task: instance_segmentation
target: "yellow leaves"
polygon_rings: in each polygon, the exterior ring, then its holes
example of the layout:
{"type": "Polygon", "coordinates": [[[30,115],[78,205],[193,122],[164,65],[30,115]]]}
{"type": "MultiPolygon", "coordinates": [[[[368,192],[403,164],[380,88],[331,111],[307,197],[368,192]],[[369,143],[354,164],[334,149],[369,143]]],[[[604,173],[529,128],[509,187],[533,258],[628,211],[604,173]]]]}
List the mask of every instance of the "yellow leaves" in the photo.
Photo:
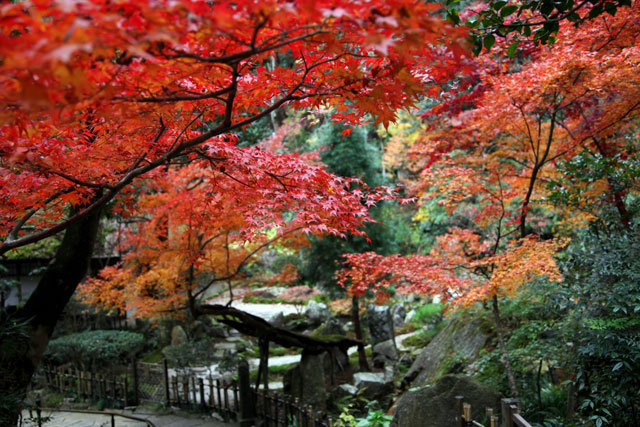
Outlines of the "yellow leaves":
{"type": "Polygon", "coordinates": [[[557,239],[541,241],[533,237],[528,237],[514,242],[510,248],[497,255],[483,258],[469,263],[469,267],[481,269],[490,274],[489,278],[479,282],[477,286],[471,288],[459,297],[454,299],[454,304],[462,306],[469,306],[478,301],[483,301],[494,296],[513,296],[524,285],[539,277],[545,276],[548,281],[560,282],[562,278],[554,258],[557,251],[568,244],[568,239],[557,239]]]}

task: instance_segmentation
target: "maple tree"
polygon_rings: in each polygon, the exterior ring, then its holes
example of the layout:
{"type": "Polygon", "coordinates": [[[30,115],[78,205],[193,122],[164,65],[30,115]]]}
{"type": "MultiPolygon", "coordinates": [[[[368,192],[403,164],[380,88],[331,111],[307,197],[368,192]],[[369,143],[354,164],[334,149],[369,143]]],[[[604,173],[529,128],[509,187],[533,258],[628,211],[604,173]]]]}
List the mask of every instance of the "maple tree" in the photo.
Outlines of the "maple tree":
{"type": "MultiPolygon", "coordinates": [[[[307,235],[322,233],[344,235],[345,224],[354,225],[353,220],[365,222],[368,218],[366,206],[346,192],[350,181],[330,175],[317,166],[311,167],[291,154],[280,156],[280,166],[272,160],[272,154],[256,148],[247,151],[250,155],[235,162],[233,175],[210,167],[204,168],[196,162],[148,178],[141,185],[135,207],[118,204],[114,209],[125,208],[124,217],[135,220],[124,237],[121,250],[125,253],[122,265],[102,269],[99,278],[89,279],[80,289],[82,298],[90,304],[133,312],[139,317],[155,317],[188,308],[193,316],[197,316],[196,306],[211,286],[221,282],[228,286],[230,302],[233,298],[232,282],[243,279],[243,271],[259,251],[276,243],[291,248],[307,244],[307,235]],[[260,161],[272,162],[266,174],[260,161]],[[328,189],[330,194],[323,194],[323,189],[328,189]]],[[[372,192],[362,196],[373,202],[391,195],[372,192]]],[[[285,268],[285,275],[295,273],[285,268]]]]}
{"type": "MultiPolygon", "coordinates": [[[[235,146],[235,133],[284,106],[333,108],[334,119],[355,125],[367,114],[383,125],[394,119],[396,109],[412,107],[419,95],[438,92],[437,82],[452,77],[464,48],[465,29],[454,29],[436,15],[441,6],[403,1],[386,2],[274,1],[249,2],[147,1],[122,3],[96,0],[81,2],[35,0],[1,5],[0,44],[0,103],[0,159],[0,254],[67,230],[57,255],[29,301],[14,316],[30,319],[30,338],[23,355],[6,361],[1,389],[21,395],[41,357],[56,320],[86,270],[102,207],[120,197],[118,203],[133,204],[146,176],[154,180],[171,168],[191,162],[208,173],[233,179],[246,178],[258,198],[246,215],[258,214],[258,221],[278,221],[278,206],[296,209],[305,204],[298,217],[304,228],[339,233],[355,232],[367,215],[356,207],[364,193],[348,194],[341,182],[288,156],[268,156],[257,150],[235,146]],[[268,205],[260,212],[258,201],[268,205]]],[[[273,224],[248,223],[237,232],[248,236],[254,231],[273,224]]]]}
{"type": "Polygon", "coordinates": [[[505,344],[498,303],[499,298],[511,295],[535,277],[542,276],[553,282],[561,279],[553,256],[568,240],[552,236],[550,214],[569,215],[573,221],[581,210],[585,219],[604,206],[614,207],[622,224],[629,223],[628,196],[637,179],[628,179],[637,148],[629,141],[637,136],[639,56],[637,51],[639,31],[638,8],[635,3],[630,7],[620,8],[615,16],[601,16],[585,23],[577,31],[567,22],[560,24],[559,39],[554,45],[537,46],[532,42],[512,45],[513,37],[500,40],[492,52],[469,60],[474,62],[473,72],[454,84],[448,95],[424,115],[428,127],[416,142],[413,134],[405,132],[391,148],[403,143],[411,148],[413,156],[406,164],[416,170],[416,161],[422,168],[421,179],[409,181],[415,191],[422,192],[422,205],[435,200],[451,214],[456,213],[468,219],[466,228],[455,227],[439,238],[428,256],[398,257],[381,257],[375,254],[346,255],[346,268],[339,273],[339,281],[353,292],[372,290],[383,296],[386,288],[431,294],[440,293],[455,305],[468,305],[478,301],[491,301],[496,328],[512,393],[516,397],[518,392],[505,344]],[[559,198],[573,201],[570,213],[549,202],[559,198]],[[518,58],[511,59],[509,53],[518,53],[518,58]]]}

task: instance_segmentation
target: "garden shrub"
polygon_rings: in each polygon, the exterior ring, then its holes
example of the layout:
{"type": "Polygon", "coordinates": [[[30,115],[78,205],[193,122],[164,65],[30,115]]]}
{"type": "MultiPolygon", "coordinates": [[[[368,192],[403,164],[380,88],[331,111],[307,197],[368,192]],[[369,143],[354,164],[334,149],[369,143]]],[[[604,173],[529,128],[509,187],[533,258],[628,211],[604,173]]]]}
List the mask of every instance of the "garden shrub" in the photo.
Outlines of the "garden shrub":
{"type": "Polygon", "coordinates": [[[62,364],[70,362],[80,369],[98,368],[98,366],[125,363],[144,347],[145,339],[143,334],[127,331],[105,330],[96,330],[67,335],[50,341],[45,354],[45,359],[55,364],[62,364]]]}

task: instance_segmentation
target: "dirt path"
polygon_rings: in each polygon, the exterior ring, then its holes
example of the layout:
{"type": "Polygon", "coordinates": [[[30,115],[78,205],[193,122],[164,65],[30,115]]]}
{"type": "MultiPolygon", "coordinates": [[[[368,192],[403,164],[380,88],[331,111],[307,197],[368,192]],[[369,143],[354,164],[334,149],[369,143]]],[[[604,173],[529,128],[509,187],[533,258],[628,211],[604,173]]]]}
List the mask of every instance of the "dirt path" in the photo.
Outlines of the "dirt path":
{"type": "MultiPolygon", "coordinates": [[[[210,417],[201,417],[186,415],[160,415],[139,410],[135,412],[127,411],[116,411],[123,413],[146,419],[150,421],[157,427],[221,427],[240,426],[236,423],[225,423],[220,421],[214,420],[210,417]]],[[[111,417],[103,415],[66,412],[49,412],[43,411],[42,417],[51,417],[50,420],[42,424],[45,427],[106,427],[111,426],[111,417]]],[[[116,427],[147,427],[146,423],[121,417],[114,417],[116,427]]],[[[23,415],[24,421],[22,425],[32,427],[38,424],[28,420],[29,416],[29,412],[24,410],[23,415]]]]}

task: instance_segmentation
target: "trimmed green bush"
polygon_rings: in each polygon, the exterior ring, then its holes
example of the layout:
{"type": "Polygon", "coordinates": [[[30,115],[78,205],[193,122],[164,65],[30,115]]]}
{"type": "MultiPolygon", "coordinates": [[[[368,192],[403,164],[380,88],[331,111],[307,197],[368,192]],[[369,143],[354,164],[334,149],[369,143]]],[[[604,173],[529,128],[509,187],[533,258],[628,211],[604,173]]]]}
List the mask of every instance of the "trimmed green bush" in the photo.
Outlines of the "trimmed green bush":
{"type": "Polygon", "coordinates": [[[70,362],[82,369],[95,368],[107,364],[127,363],[129,359],[144,347],[144,335],[137,332],[109,330],[95,330],[68,335],[50,341],[45,354],[45,359],[55,364],[62,364],[70,362]]]}

